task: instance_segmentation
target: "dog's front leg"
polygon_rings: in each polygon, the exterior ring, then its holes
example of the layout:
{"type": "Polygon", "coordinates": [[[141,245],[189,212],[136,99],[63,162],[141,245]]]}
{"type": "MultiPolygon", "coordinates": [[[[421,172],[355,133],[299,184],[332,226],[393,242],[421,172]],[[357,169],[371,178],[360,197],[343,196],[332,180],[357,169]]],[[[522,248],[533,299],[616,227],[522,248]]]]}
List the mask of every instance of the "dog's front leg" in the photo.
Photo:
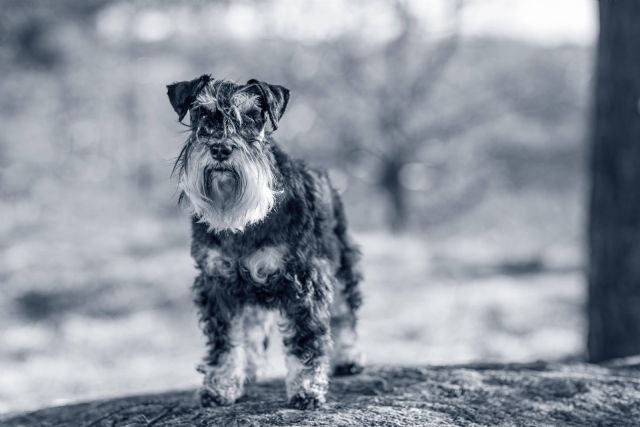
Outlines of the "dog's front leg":
{"type": "Polygon", "coordinates": [[[207,339],[207,352],[203,363],[197,369],[204,374],[203,386],[199,393],[200,399],[203,406],[220,405],[230,405],[243,395],[246,376],[246,358],[243,344],[244,336],[242,313],[241,307],[228,300],[223,293],[219,291],[214,280],[203,274],[197,278],[194,284],[195,301],[200,313],[202,327],[207,339]]]}
{"type": "Polygon", "coordinates": [[[329,354],[331,350],[330,325],[329,307],[331,290],[316,282],[311,285],[311,289],[304,293],[293,297],[283,304],[281,310],[283,318],[282,332],[283,332],[287,371],[286,382],[287,396],[292,407],[299,409],[315,409],[321,406],[326,400],[328,385],[329,363],[329,354]]]}

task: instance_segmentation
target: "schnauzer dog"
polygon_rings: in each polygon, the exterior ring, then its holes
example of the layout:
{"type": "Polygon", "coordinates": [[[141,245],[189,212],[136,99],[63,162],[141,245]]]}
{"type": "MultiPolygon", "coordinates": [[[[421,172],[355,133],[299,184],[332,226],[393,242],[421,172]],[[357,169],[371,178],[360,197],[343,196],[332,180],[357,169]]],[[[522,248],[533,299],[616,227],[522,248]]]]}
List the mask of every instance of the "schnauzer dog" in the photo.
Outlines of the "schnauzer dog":
{"type": "Polygon", "coordinates": [[[356,312],[362,302],[358,286],[361,276],[358,269],[359,252],[348,236],[343,206],[326,173],[309,167],[304,162],[290,158],[271,137],[284,113],[289,99],[289,89],[252,79],[243,85],[204,75],[193,80],[167,85],[169,99],[181,123],[188,111],[190,118],[190,133],[176,160],[173,172],[177,174],[180,199],[190,210],[192,218],[192,255],[199,271],[193,289],[202,327],[207,339],[207,352],[199,371],[205,375],[200,397],[202,404],[231,404],[243,395],[245,383],[254,379],[268,345],[269,313],[279,313],[287,366],[286,385],[287,397],[294,408],[315,409],[325,402],[330,370],[337,375],[360,373],[363,359],[356,345],[356,312]]]}

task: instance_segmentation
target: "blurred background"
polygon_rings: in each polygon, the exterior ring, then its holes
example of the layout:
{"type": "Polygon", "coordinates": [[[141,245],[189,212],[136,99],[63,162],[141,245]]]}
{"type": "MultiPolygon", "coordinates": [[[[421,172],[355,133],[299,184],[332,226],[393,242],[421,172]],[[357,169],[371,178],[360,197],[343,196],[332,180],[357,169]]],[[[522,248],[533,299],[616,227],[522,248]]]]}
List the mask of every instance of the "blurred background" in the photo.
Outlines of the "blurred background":
{"type": "MultiPolygon", "coordinates": [[[[345,201],[354,233],[364,252],[365,283],[360,336],[370,363],[445,364],[484,361],[572,360],[584,357],[583,241],[586,133],[594,39],[596,35],[595,3],[590,0],[473,0],[321,1],[269,0],[238,1],[3,0],[0,26],[0,412],[128,393],[197,386],[199,377],[194,368],[203,353],[204,340],[198,328],[189,290],[195,271],[189,255],[189,220],[176,204],[175,183],[170,179],[171,164],[186,136],[166,98],[165,84],[206,74],[241,81],[257,78],[288,87],[293,95],[276,137],[291,153],[328,168],[345,201]]],[[[272,376],[284,372],[276,347],[267,373],[272,376]]]]}

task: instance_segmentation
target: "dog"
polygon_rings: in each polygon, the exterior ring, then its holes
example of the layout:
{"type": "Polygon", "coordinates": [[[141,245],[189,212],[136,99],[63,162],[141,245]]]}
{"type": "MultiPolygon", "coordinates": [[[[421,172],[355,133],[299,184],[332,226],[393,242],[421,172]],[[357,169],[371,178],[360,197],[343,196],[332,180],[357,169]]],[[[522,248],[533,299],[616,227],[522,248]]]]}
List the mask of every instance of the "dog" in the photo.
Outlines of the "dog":
{"type": "Polygon", "coordinates": [[[246,382],[254,381],[268,345],[269,323],[273,313],[279,314],[287,371],[285,380],[288,403],[296,409],[316,409],[325,403],[330,374],[340,375],[357,374],[363,370],[363,359],[356,340],[357,309],[361,306],[359,251],[349,236],[343,205],[326,172],[309,167],[305,162],[290,157],[272,138],[289,102],[289,89],[253,79],[243,84],[204,75],[192,80],[167,85],[169,100],[181,123],[188,113],[190,117],[189,134],[175,162],[179,199],[191,214],[192,238],[191,253],[199,273],[193,285],[194,299],[199,312],[200,323],[207,340],[206,356],[198,369],[205,377],[199,393],[201,403],[206,406],[232,404],[243,395],[246,382]]]}

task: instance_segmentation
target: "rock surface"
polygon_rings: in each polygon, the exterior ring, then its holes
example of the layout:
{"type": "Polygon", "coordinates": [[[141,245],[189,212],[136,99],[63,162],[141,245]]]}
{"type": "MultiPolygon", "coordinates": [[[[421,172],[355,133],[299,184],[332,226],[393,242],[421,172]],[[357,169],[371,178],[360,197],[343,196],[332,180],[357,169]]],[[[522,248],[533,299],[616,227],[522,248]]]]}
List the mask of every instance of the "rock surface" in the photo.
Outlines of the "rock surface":
{"type": "Polygon", "coordinates": [[[640,426],[640,370],[635,363],[617,363],[607,367],[583,364],[558,364],[534,363],[511,365],[474,365],[439,367],[370,367],[360,376],[333,378],[329,401],[324,409],[317,411],[300,411],[286,408],[283,381],[277,380],[261,383],[249,388],[247,396],[235,405],[208,409],[199,408],[193,390],[112,399],[52,408],[0,418],[2,427],[36,427],[71,426],[75,427],[138,426],[373,426],[466,426],[490,425],[529,426],[541,425],[576,426],[640,426]]]}

